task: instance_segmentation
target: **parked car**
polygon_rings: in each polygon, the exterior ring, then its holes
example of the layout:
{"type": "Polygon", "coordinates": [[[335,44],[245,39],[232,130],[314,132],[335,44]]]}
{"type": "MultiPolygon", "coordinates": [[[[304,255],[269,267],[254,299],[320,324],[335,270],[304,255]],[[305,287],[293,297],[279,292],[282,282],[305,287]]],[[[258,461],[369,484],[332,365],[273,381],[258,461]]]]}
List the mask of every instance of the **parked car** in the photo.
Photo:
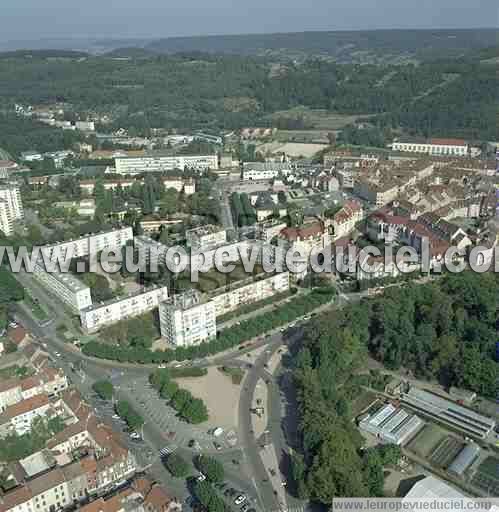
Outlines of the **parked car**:
{"type": "Polygon", "coordinates": [[[236,505],[240,505],[246,501],[246,496],[241,494],[242,495],[237,496],[235,500],[234,499],[234,504],[236,505]]]}

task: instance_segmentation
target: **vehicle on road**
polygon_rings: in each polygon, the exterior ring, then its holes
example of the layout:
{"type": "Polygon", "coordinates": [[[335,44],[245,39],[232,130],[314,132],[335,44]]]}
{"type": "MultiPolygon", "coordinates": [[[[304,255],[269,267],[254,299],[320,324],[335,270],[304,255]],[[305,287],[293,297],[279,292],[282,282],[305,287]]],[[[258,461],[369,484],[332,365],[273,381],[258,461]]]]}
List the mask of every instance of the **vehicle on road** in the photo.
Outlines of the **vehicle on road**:
{"type": "Polygon", "coordinates": [[[215,442],[213,444],[214,446],[217,451],[221,451],[222,450],[222,446],[219,443],[215,442]]]}
{"type": "Polygon", "coordinates": [[[199,482],[202,482],[206,480],[206,476],[202,473],[200,473],[197,478],[198,483],[199,482]]]}
{"type": "Polygon", "coordinates": [[[241,494],[242,495],[237,496],[235,500],[234,499],[234,504],[236,505],[240,505],[246,501],[246,496],[241,494]]]}

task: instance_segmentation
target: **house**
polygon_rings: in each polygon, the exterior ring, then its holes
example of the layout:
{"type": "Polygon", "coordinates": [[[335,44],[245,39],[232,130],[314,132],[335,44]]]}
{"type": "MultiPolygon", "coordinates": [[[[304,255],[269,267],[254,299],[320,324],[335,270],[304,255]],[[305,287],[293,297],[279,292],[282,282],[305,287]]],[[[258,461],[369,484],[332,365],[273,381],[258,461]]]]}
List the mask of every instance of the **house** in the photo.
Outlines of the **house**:
{"type": "Polygon", "coordinates": [[[334,216],[332,221],[333,235],[333,239],[341,238],[347,235],[354,230],[357,224],[364,218],[364,214],[362,206],[359,202],[352,200],[348,200],[343,206],[334,216]]]}
{"type": "Polygon", "coordinates": [[[46,394],[40,394],[21,401],[13,405],[7,406],[0,415],[0,437],[4,436],[12,432],[21,435],[29,431],[35,419],[42,417],[46,417],[53,413],[53,408],[46,394]]]}

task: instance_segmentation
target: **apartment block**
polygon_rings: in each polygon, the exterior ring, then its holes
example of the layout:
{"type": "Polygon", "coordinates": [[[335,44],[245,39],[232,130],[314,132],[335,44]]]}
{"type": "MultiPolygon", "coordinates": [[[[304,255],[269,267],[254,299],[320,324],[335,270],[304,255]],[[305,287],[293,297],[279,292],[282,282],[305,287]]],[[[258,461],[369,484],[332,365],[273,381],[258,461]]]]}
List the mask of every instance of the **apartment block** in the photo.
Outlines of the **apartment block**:
{"type": "Polygon", "coordinates": [[[60,300],[66,304],[73,311],[78,313],[83,309],[89,307],[92,303],[90,288],[77,279],[76,277],[69,273],[55,272],[48,272],[43,262],[40,259],[35,265],[33,275],[38,280],[52,293],[60,300]]]}
{"type": "Polygon", "coordinates": [[[183,346],[185,347],[198,345],[203,342],[208,341],[216,336],[216,307],[213,301],[203,301],[200,293],[194,290],[190,290],[184,294],[175,296],[169,300],[161,303],[159,307],[161,334],[172,346],[177,347],[183,346]]]}
{"type": "Polygon", "coordinates": [[[141,315],[157,307],[160,303],[168,298],[168,291],[167,287],[156,287],[154,288],[139,292],[123,298],[114,299],[106,303],[90,306],[80,311],[80,318],[82,327],[86,333],[91,333],[96,332],[104,326],[111,325],[125,319],[141,315]]]}
{"type": "Polygon", "coordinates": [[[115,159],[116,173],[124,175],[129,175],[140,174],[150,172],[163,172],[167,171],[188,169],[197,171],[218,170],[218,157],[216,154],[212,155],[179,155],[175,156],[169,155],[163,155],[160,153],[154,153],[143,156],[133,157],[118,157],[115,159]]]}
{"type": "Polygon", "coordinates": [[[43,246],[42,251],[50,258],[60,255],[64,255],[69,254],[73,257],[78,257],[94,255],[103,250],[110,250],[119,249],[127,244],[128,241],[133,240],[133,229],[130,227],[122,227],[124,228],[115,229],[98,233],[85,235],[77,239],[57,243],[43,246]]]}
{"type": "Polygon", "coordinates": [[[5,235],[10,236],[13,231],[15,221],[24,218],[24,213],[20,191],[18,184],[14,182],[5,182],[0,184],[0,229],[5,235]]]}
{"type": "Polygon", "coordinates": [[[210,295],[215,306],[215,312],[217,317],[231,312],[236,310],[242,306],[270,298],[274,295],[288,291],[290,286],[289,272],[284,272],[253,282],[247,284],[235,283],[236,288],[213,296],[210,295]]]}
{"type": "Polygon", "coordinates": [[[352,232],[357,224],[364,218],[364,212],[361,204],[356,201],[351,200],[346,202],[340,210],[334,215],[332,224],[333,228],[333,235],[334,239],[342,238],[352,232]]]}
{"type": "MultiPolygon", "coordinates": [[[[392,149],[396,151],[428,154],[434,156],[467,156],[470,150],[470,148],[466,141],[459,139],[438,139],[434,138],[429,140],[421,139],[416,139],[398,140],[393,142],[392,149]]],[[[472,151],[475,156],[477,151],[472,151]]]]}
{"type": "Polygon", "coordinates": [[[186,236],[187,246],[192,248],[194,250],[204,250],[223,245],[227,243],[226,231],[221,227],[210,224],[191,229],[186,231],[186,236]]]}

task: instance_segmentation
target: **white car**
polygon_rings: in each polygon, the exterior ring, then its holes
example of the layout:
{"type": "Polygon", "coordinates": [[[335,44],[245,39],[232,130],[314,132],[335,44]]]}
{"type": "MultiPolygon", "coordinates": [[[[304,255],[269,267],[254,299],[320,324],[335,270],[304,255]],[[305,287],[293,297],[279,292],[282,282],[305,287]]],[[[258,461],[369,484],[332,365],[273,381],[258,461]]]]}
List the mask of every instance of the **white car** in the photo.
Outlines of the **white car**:
{"type": "Polygon", "coordinates": [[[58,358],[62,357],[60,356],[62,355],[58,352],[55,352],[54,355],[58,358]]]}
{"type": "Polygon", "coordinates": [[[202,482],[206,480],[206,476],[202,473],[201,472],[197,478],[197,481],[200,482],[202,482]]]}
{"type": "Polygon", "coordinates": [[[246,497],[245,495],[238,495],[234,501],[235,506],[236,505],[240,505],[245,502],[247,498],[246,497]]]}

